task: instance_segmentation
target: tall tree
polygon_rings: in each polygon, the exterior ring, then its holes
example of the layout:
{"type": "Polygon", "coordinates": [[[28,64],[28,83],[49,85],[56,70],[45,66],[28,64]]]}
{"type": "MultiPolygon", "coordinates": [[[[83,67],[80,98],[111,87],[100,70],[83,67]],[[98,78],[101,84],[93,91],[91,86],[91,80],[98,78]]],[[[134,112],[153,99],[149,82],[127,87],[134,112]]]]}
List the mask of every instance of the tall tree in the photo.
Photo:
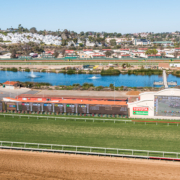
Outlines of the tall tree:
{"type": "Polygon", "coordinates": [[[30,30],[31,33],[37,33],[37,29],[34,27],[33,26],[30,30]]]}
{"type": "Polygon", "coordinates": [[[13,49],[11,51],[11,58],[16,58],[16,51],[17,50],[13,49]]]}
{"type": "Polygon", "coordinates": [[[59,54],[56,50],[53,55],[56,59],[59,55],[59,54]]]}
{"type": "Polygon", "coordinates": [[[112,46],[116,46],[116,40],[115,39],[111,39],[110,42],[111,47],[112,46]]]}
{"type": "Polygon", "coordinates": [[[84,31],[80,32],[80,36],[84,36],[84,32],[82,32],[84,31]]]}

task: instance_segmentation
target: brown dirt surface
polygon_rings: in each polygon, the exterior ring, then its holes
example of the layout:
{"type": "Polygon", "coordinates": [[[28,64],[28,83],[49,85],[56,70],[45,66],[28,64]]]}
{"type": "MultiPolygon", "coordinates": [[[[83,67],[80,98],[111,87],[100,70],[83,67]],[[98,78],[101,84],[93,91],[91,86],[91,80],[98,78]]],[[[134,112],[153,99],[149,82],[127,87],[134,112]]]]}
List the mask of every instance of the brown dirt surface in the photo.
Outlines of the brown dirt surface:
{"type": "Polygon", "coordinates": [[[129,91],[125,94],[128,95],[138,95],[142,92],[138,91],[129,91]]]}
{"type": "Polygon", "coordinates": [[[174,162],[160,161],[119,158],[101,157],[86,156],[74,155],[70,155],[47,153],[28,152],[5,150],[0,150],[0,179],[5,180],[26,180],[67,180],[156,180],[179,180],[180,174],[180,162],[174,162]]]}

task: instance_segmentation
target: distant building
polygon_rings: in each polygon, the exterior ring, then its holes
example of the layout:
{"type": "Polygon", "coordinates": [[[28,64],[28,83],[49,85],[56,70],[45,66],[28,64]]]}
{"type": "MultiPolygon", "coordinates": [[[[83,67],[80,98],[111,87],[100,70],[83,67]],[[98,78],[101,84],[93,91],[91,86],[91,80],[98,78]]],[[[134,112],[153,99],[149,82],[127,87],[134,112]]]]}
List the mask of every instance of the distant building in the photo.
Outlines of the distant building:
{"type": "Polygon", "coordinates": [[[171,41],[154,41],[153,44],[156,45],[170,46],[174,45],[173,44],[173,42],[171,41]]]}
{"type": "Polygon", "coordinates": [[[14,89],[18,87],[19,87],[19,83],[14,81],[7,81],[3,83],[3,87],[9,89],[14,89]]]}
{"type": "Polygon", "coordinates": [[[133,42],[134,45],[149,45],[150,43],[150,41],[145,39],[134,39],[133,42]]]}

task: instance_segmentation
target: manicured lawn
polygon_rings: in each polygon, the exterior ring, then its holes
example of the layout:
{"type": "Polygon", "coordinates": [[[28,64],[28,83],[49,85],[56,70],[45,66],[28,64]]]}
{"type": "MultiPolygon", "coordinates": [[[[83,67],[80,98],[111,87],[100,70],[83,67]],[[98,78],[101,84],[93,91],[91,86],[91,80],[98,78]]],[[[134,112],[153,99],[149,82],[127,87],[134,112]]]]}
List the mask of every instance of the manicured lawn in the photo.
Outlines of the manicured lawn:
{"type": "Polygon", "coordinates": [[[66,118],[66,122],[64,119],[48,119],[43,118],[39,119],[31,117],[29,120],[27,117],[18,118],[6,117],[0,116],[0,140],[3,141],[26,142],[38,143],[55,144],[73,145],[82,146],[105,147],[110,148],[133,149],[146,150],[165,151],[174,152],[180,152],[180,125],[178,126],[175,124],[170,124],[168,127],[167,124],[154,124],[147,123],[146,125],[143,123],[138,123],[134,124],[133,122],[110,122],[94,121],[96,122],[90,121],[85,122],[83,121],[76,121],[66,118]]]}

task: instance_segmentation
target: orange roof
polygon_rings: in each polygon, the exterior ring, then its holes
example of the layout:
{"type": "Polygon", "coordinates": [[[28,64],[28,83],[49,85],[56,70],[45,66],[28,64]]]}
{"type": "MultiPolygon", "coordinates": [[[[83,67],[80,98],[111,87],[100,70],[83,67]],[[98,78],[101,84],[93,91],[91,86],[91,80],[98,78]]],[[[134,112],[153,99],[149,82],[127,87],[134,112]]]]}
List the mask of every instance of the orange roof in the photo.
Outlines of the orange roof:
{"type": "Polygon", "coordinates": [[[68,99],[64,99],[57,101],[42,101],[26,100],[21,100],[8,97],[5,97],[5,99],[12,100],[20,102],[31,102],[46,103],[58,103],[73,104],[92,104],[107,105],[126,105],[128,104],[124,101],[111,101],[103,100],[105,101],[101,100],[84,100],[68,99]]]}
{"type": "Polygon", "coordinates": [[[18,83],[18,82],[11,81],[7,81],[2,84],[9,85],[14,85],[18,83]]]}

